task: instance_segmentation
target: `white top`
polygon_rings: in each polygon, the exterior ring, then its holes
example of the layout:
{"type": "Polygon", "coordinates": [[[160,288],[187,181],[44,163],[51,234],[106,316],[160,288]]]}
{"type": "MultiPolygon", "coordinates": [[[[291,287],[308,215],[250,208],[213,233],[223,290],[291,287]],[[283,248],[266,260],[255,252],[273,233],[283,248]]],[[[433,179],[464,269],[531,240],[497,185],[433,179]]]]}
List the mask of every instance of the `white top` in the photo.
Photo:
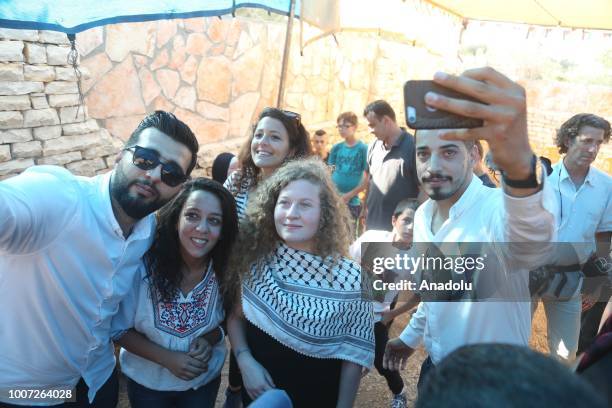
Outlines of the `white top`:
{"type": "MultiPolygon", "coordinates": [[[[414,242],[546,242],[554,239],[554,199],[546,181],[542,191],[528,197],[519,198],[509,196],[500,189],[492,189],[483,185],[480,179],[472,176],[472,181],[460,199],[451,207],[448,218],[436,234],[430,230],[435,202],[428,200],[416,210],[414,224],[414,242]]],[[[399,338],[410,347],[416,347],[422,342],[435,365],[460,346],[477,343],[502,343],[527,345],[531,331],[531,318],[530,301],[435,302],[422,302],[399,338]]],[[[528,272],[532,265],[537,265],[541,246],[533,245],[534,253],[522,253],[520,257],[521,268],[507,273],[509,290],[515,292],[523,299],[529,299],[528,272]]]]}
{"type": "Polygon", "coordinates": [[[549,177],[550,186],[554,190],[556,199],[560,201],[560,210],[557,215],[558,237],[558,242],[581,242],[588,243],[579,254],[581,263],[586,261],[591,252],[595,251],[595,233],[612,231],[612,177],[594,167],[590,168],[582,185],[577,190],[562,161],[553,165],[553,171],[549,177]]]}
{"type": "MultiPolygon", "coordinates": [[[[389,243],[393,242],[394,233],[389,231],[381,230],[368,230],[363,233],[356,241],[352,243],[349,249],[349,254],[351,258],[357,262],[361,263],[361,255],[362,243],[389,243]]],[[[389,290],[385,292],[384,301],[373,301],[374,321],[378,322],[382,320],[382,313],[390,310],[390,305],[399,293],[399,290],[389,290]]],[[[412,256],[412,249],[405,252],[388,245],[391,253],[379,254],[379,256],[392,257],[397,253],[405,253],[409,256],[412,256]]],[[[394,270],[399,274],[394,281],[409,278],[410,271],[402,269],[403,270],[394,270]]]]}
{"type": "MultiPolygon", "coordinates": [[[[113,321],[113,327],[125,329],[133,327],[153,342],[169,350],[187,352],[193,340],[219,326],[224,318],[222,299],[211,263],[203,280],[199,283],[186,295],[179,292],[177,297],[172,302],[162,302],[156,294],[152,300],[149,282],[146,278],[146,269],[142,265],[140,285],[121,303],[119,312],[113,321]]],[[[172,374],[168,369],[149,360],[138,356],[122,348],[120,352],[120,365],[123,373],[138,383],[148,388],[161,391],[180,391],[195,389],[208,383],[219,376],[226,357],[226,343],[222,340],[213,347],[212,356],[208,364],[208,371],[189,381],[182,380],[172,374]]],[[[113,336],[119,338],[119,332],[113,336]]]]}
{"type": "Polygon", "coordinates": [[[241,175],[241,170],[236,170],[230,174],[223,184],[223,186],[231,192],[235,199],[236,203],[237,213],[239,221],[243,221],[246,216],[246,209],[249,196],[249,192],[252,186],[251,181],[247,178],[242,179],[242,183],[238,185],[238,179],[241,175]]]}
{"type": "MultiPolygon", "coordinates": [[[[0,182],[0,300],[0,309],[5,310],[0,321],[0,390],[19,388],[51,388],[74,389],[81,376],[89,387],[88,400],[92,401],[97,391],[109,377],[115,365],[114,349],[110,340],[111,318],[117,311],[120,302],[134,284],[141,258],[150,246],[155,223],[154,215],[147,216],[135,225],[129,237],[125,239],[112,211],[109,187],[110,173],[90,178],[74,176],[64,168],[51,166],[35,166],[15,177],[0,182]]],[[[1,395],[0,402],[34,405],[51,402],[32,399],[8,400],[6,395],[1,395]]]]}

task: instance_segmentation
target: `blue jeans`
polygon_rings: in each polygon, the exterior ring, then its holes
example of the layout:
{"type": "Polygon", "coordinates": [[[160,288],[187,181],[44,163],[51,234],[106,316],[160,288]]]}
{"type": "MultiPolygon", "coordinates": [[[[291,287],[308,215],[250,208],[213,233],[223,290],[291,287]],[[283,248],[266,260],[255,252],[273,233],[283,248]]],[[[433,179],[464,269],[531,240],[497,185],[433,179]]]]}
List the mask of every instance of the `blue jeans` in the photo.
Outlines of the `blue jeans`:
{"type": "Polygon", "coordinates": [[[213,408],[221,380],[220,376],[196,390],[192,389],[184,391],[159,391],[150,389],[141,385],[129,378],[127,388],[129,400],[132,408],[169,408],[173,407],[182,408],[213,408]]]}
{"type": "Polygon", "coordinates": [[[250,408],[292,408],[293,406],[291,400],[287,394],[284,390],[276,389],[272,389],[265,392],[248,406],[250,408]]]}

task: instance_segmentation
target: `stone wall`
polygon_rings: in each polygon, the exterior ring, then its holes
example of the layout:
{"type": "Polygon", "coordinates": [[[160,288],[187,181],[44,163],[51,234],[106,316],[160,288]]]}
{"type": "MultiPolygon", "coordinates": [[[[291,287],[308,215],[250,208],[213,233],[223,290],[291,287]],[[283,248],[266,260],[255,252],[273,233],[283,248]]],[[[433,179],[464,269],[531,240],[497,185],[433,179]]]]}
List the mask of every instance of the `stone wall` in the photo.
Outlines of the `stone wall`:
{"type": "Polygon", "coordinates": [[[16,30],[0,29],[0,178],[5,178],[35,164],[48,164],[63,165],[78,174],[92,175],[108,168],[118,145],[104,129],[100,129],[96,121],[88,118],[85,107],[80,107],[76,71],[66,62],[70,50],[66,34],[48,31],[16,30]]]}
{"type": "MultiPolygon", "coordinates": [[[[534,149],[540,154],[550,158],[554,164],[560,157],[554,142],[556,131],[561,125],[573,115],[584,112],[597,114],[612,122],[612,87],[592,85],[587,86],[562,82],[532,80],[521,83],[527,89],[530,137],[534,149]]],[[[598,168],[612,175],[612,142],[603,145],[594,164],[598,168]]]]}
{"type": "MultiPolygon", "coordinates": [[[[17,173],[34,164],[62,164],[79,174],[93,174],[111,168],[114,155],[146,113],[159,109],[171,111],[191,126],[201,143],[198,174],[222,151],[237,152],[259,110],[276,104],[286,24],[284,18],[266,18],[265,12],[252,16],[197,18],[111,25],[92,29],[77,35],[85,108],[80,109],[75,71],[65,62],[69,47],[65,34],[41,31],[0,30],[0,178],[17,173]]],[[[402,86],[406,79],[428,79],[437,70],[460,72],[470,64],[459,58],[459,39],[462,27],[461,21],[442,12],[428,13],[422,19],[431,19],[445,36],[446,42],[422,36],[412,41],[400,35],[368,31],[346,31],[319,40],[299,51],[299,25],[295,25],[286,84],[285,108],[300,112],[307,129],[325,128],[335,136],[335,118],[342,111],[352,110],[359,115],[368,102],[380,98],[387,99],[396,110],[400,123],[404,124],[402,86]]],[[[567,83],[526,80],[522,82],[527,89],[533,144],[537,151],[555,160],[558,156],[551,142],[555,129],[574,113],[591,111],[612,119],[612,88],[602,86],[580,86],[567,83]]],[[[612,173],[611,144],[600,152],[597,166],[612,173]]],[[[372,140],[362,120],[359,132],[366,141],[372,140]]],[[[488,62],[504,73],[504,67],[488,62]]],[[[305,26],[306,37],[314,31],[305,26]]]]}
{"type": "MultiPolygon", "coordinates": [[[[203,147],[200,151],[200,167],[207,167],[215,155],[225,150],[236,151],[248,133],[256,115],[266,106],[274,106],[277,100],[286,27],[286,19],[255,12],[249,16],[200,18],[114,25],[92,29],[76,36],[82,66],[90,72],[90,78],[82,82],[86,103],[92,116],[115,137],[124,141],[146,112],[161,109],[173,112],[193,129],[203,147]]],[[[340,112],[347,110],[361,112],[367,102],[377,98],[387,98],[398,107],[401,100],[401,85],[406,78],[430,75],[434,66],[450,66],[440,56],[439,43],[418,45],[372,32],[347,32],[324,38],[309,45],[301,53],[299,24],[295,24],[286,83],[285,108],[301,113],[303,123],[310,129],[329,126],[340,112]]],[[[441,21],[439,12],[427,18],[435,18],[446,25],[445,32],[459,39],[460,22],[450,15],[441,21]]],[[[315,31],[305,24],[306,37],[315,31]]]]}

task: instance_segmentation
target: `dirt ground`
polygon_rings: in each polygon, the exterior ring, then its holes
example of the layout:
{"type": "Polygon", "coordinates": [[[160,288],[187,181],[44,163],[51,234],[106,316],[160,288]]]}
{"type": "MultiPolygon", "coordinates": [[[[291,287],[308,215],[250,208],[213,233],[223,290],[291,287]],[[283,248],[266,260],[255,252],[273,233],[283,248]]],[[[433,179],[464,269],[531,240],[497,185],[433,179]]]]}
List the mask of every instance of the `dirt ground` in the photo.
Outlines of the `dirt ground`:
{"type": "MultiPolygon", "coordinates": [[[[383,377],[374,370],[362,379],[355,406],[359,408],[385,408],[390,406],[391,394],[383,377]]],[[[421,362],[425,359],[426,355],[423,349],[418,349],[411,358],[407,367],[402,373],[407,389],[410,406],[414,405],[416,394],[416,386],[419,374],[421,362]]],[[[542,307],[539,307],[534,316],[532,327],[532,335],[530,343],[531,348],[544,353],[548,352],[546,333],[546,322],[542,307]]],[[[228,360],[222,370],[222,381],[215,408],[223,407],[224,397],[224,391],[227,385],[228,360]]],[[[398,335],[410,319],[408,314],[395,320],[389,336],[394,337],[398,335]]],[[[125,388],[125,382],[122,377],[120,384],[120,393],[119,408],[126,408],[130,407],[125,388]]]]}

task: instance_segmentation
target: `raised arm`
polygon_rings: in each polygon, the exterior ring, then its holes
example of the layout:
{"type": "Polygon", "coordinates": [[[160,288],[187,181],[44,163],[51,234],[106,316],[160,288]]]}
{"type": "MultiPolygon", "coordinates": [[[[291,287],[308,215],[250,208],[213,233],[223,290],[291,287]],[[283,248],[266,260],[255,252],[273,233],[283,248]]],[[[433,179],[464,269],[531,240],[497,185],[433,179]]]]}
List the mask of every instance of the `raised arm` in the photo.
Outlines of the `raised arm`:
{"type": "MultiPolygon", "coordinates": [[[[434,81],[443,86],[471,96],[483,103],[456,99],[433,93],[427,93],[425,99],[427,104],[443,110],[470,117],[484,119],[484,126],[470,129],[449,130],[441,137],[450,140],[486,140],[495,163],[504,173],[503,179],[505,218],[505,228],[503,240],[510,242],[549,242],[555,239],[554,226],[555,201],[550,188],[546,189],[545,172],[534,171],[534,153],[530,146],[528,134],[526,93],[523,87],[490,67],[469,70],[458,76],[438,72],[434,77],[434,81]],[[517,185],[516,181],[523,182],[533,178],[536,182],[523,188],[512,187],[507,184],[517,185]]],[[[536,253],[530,253],[529,249],[522,249],[526,256],[520,261],[527,266],[536,262],[536,253]]],[[[531,252],[551,250],[543,246],[531,252]]]]}
{"type": "MultiPolygon", "coordinates": [[[[451,98],[431,92],[426,94],[425,100],[428,105],[457,114],[484,120],[484,126],[470,129],[449,130],[442,137],[449,140],[487,140],[493,160],[504,173],[506,178],[514,180],[524,180],[530,175],[533,153],[528,138],[526,94],[524,88],[492,68],[486,67],[465,71],[462,75],[457,76],[439,72],[434,77],[434,81],[443,86],[471,96],[483,102],[481,103],[451,98]]],[[[511,196],[522,197],[531,195],[539,191],[539,186],[531,188],[512,188],[507,185],[503,187],[511,196]]]]}
{"type": "Polygon", "coordinates": [[[42,168],[30,169],[20,175],[0,182],[0,250],[12,254],[26,253],[35,251],[47,245],[55,239],[77,213],[79,201],[76,179],[65,169],[46,166],[42,168]]]}

